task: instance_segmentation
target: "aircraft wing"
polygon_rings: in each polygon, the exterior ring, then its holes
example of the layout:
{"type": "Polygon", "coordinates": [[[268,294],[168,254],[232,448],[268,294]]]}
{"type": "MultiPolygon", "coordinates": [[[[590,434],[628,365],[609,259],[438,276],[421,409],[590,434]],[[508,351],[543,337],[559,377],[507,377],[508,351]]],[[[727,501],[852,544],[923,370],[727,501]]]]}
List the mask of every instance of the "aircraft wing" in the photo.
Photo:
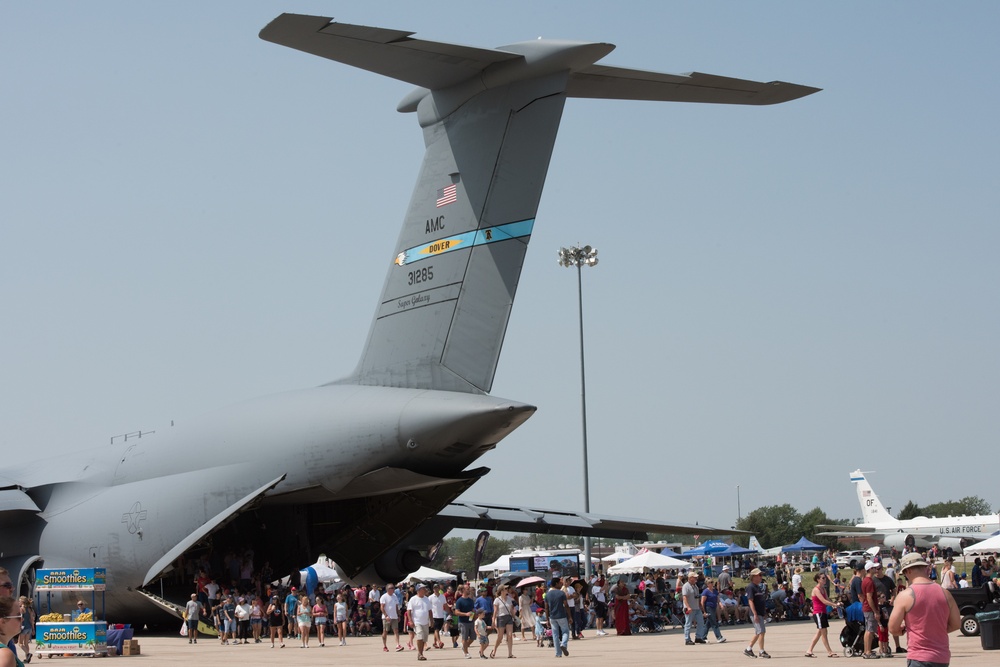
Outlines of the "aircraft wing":
{"type": "Polygon", "coordinates": [[[771,82],[760,82],[694,72],[685,74],[669,74],[594,64],[572,73],[566,91],[568,97],[588,98],[759,105],[777,104],[800,98],[819,91],[817,88],[777,81],[771,82]]]}
{"type": "Polygon", "coordinates": [[[875,528],[863,526],[827,525],[819,525],[815,528],[829,532],[816,533],[817,535],[828,536],[852,536],[870,534],[877,532],[875,528]]]}
{"type": "Polygon", "coordinates": [[[603,515],[555,510],[533,509],[492,504],[467,502],[452,502],[437,515],[437,520],[450,523],[453,528],[481,530],[496,530],[529,533],[569,535],[640,541],[648,540],[650,533],[706,535],[741,534],[745,532],[728,528],[724,529],[695,524],[665,523],[661,521],[614,517],[603,515]]]}

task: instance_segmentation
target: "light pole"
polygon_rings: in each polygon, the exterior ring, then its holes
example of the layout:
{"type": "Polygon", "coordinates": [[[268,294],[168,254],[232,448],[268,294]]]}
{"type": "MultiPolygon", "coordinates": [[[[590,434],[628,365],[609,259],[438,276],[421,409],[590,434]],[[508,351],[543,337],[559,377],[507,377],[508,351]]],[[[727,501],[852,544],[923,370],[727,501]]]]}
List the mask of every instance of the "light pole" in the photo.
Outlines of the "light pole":
{"type": "MultiPolygon", "coordinates": [[[[586,265],[593,267],[598,263],[597,250],[588,245],[581,247],[560,248],[558,255],[558,262],[560,266],[577,268],[578,276],[578,290],[580,346],[581,386],[583,463],[584,499],[584,512],[588,514],[590,510],[589,489],[589,468],[587,442],[586,398],[585,379],[583,312],[582,287],[582,267],[586,265]]],[[[585,576],[589,582],[592,571],[591,554],[591,537],[584,537],[585,576]]]]}
{"type": "Polygon", "coordinates": [[[738,521],[741,520],[740,498],[740,485],[736,485],[737,496],[738,512],[738,521]]]}

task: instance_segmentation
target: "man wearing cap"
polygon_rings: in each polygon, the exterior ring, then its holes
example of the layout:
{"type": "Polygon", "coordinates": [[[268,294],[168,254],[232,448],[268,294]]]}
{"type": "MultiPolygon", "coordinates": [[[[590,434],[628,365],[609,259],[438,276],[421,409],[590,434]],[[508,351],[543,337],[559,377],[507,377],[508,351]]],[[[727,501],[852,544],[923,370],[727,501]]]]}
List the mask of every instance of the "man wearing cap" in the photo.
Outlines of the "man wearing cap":
{"type": "Polygon", "coordinates": [[[704,615],[701,610],[700,593],[697,583],[698,573],[692,568],[687,575],[687,581],[683,584],[681,592],[685,617],[684,628],[684,642],[686,646],[707,643],[705,636],[705,630],[704,615]],[[695,637],[691,637],[691,626],[695,626],[695,637]]]}
{"type": "Polygon", "coordinates": [[[196,593],[192,593],[185,607],[185,617],[189,644],[193,643],[197,643],[198,626],[203,607],[202,603],[200,602],[196,593]]]}
{"type": "Polygon", "coordinates": [[[750,617],[754,630],[754,637],[743,653],[748,657],[754,658],[759,657],[767,659],[771,657],[764,648],[764,641],[766,617],[766,600],[767,596],[766,587],[762,584],[763,574],[759,568],[754,568],[750,573],[750,583],[746,590],[750,611],[750,617]],[[754,654],[753,647],[759,643],[759,654],[754,654]]]}
{"type": "Polygon", "coordinates": [[[724,565],[721,572],[718,577],[717,582],[717,590],[722,591],[729,590],[733,588],[732,577],[729,565],[724,565]]]}
{"type": "MultiPolygon", "coordinates": [[[[876,594],[884,594],[891,613],[894,602],[896,591],[895,575],[888,573],[893,572],[891,560],[885,568],[882,563],[876,563],[876,567],[873,571],[873,580],[876,586],[876,594]]],[[[895,644],[895,653],[900,654],[907,652],[900,646],[899,637],[893,637],[895,644]]]]}
{"type": "Polygon", "coordinates": [[[386,591],[379,599],[382,617],[382,631],[383,651],[388,653],[387,642],[388,633],[391,628],[396,640],[395,652],[404,650],[400,643],[399,626],[399,601],[395,593],[395,586],[391,583],[386,586],[386,591]]]}
{"type": "Polygon", "coordinates": [[[863,659],[873,659],[879,657],[872,653],[872,644],[876,641],[878,626],[876,613],[878,609],[876,586],[874,582],[874,577],[879,567],[878,563],[870,561],[865,564],[865,575],[861,582],[861,594],[862,610],[865,622],[864,648],[863,659]]]}
{"type": "Polygon", "coordinates": [[[908,553],[901,559],[899,568],[909,586],[898,594],[889,621],[889,632],[897,637],[905,631],[907,636],[907,667],[916,667],[924,665],[948,665],[950,661],[949,633],[959,629],[961,620],[959,609],[950,592],[932,582],[927,575],[928,565],[918,553],[908,553]]]}
{"type": "Polygon", "coordinates": [[[423,584],[418,584],[416,588],[416,596],[410,598],[407,604],[407,608],[410,613],[415,632],[418,653],[417,660],[421,661],[426,660],[423,654],[429,632],[431,608],[431,601],[427,597],[427,587],[423,584]]]}
{"type": "Polygon", "coordinates": [[[289,639],[296,637],[297,631],[296,617],[299,603],[297,592],[297,588],[293,586],[290,590],[284,601],[284,607],[287,624],[287,635],[289,639]]]}

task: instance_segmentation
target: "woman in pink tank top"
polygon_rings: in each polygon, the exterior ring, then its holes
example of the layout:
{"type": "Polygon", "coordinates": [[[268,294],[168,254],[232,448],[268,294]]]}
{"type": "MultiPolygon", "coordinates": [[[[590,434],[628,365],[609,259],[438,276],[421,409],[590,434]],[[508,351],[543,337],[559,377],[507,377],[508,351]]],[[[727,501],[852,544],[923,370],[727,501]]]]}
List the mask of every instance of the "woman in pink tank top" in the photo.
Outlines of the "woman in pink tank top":
{"type": "Polygon", "coordinates": [[[812,616],[817,626],[817,630],[808,649],[805,653],[805,657],[815,657],[812,650],[821,639],[829,657],[840,657],[831,650],[828,638],[829,617],[826,609],[836,605],[827,598],[826,591],[829,580],[828,575],[824,572],[819,572],[813,577],[816,584],[812,591],[811,597],[813,614],[812,616]]]}

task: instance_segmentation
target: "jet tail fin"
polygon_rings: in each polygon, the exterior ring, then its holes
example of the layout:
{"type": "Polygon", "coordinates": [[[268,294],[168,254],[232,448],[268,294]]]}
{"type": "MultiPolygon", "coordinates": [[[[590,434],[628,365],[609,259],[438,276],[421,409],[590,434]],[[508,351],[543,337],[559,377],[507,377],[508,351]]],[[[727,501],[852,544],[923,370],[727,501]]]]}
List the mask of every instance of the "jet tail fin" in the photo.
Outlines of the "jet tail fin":
{"type": "Polygon", "coordinates": [[[362,357],[355,371],[343,383],[487,393],[491,387],[563,109],[567,96],[738,104],[773,104],[806,95],[817,90],[792,84],[755,82],[701,74],[673,75],[594,65],[615,47],[605,43],[534,40],[489,50],[418,39],[411,32],[336,23],[331,18],[281,14],[259,33],[262,39],[419,86],[399,103],[399,112],[416,112],[427,150],[393,255],[386,257],[388,272],[362,357]]]}
{"type": "Polygon", "coordinates": [[[887,511],[873,490],[864,473],[859,469],[851,473],[850,479],[855,485],[864,523],[895,523],[899,521],[887,511]]]}
{"type": "Polygon", "coordinates": [[[749,548],[755,550],[760,553],[763,553],[765,550],[762,546],[754,534],[749,540],[749,548]]]}

